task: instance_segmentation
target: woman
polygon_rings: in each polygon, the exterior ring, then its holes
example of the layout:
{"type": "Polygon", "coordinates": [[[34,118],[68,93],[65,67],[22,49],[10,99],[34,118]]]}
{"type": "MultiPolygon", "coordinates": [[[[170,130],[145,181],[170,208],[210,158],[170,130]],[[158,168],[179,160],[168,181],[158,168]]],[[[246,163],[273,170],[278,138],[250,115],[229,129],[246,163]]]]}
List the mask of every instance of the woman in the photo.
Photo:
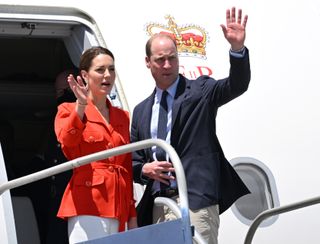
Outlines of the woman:
{"type": "MultiPolygon", "coordinates": [[[[106,97],[110,92],[115,82],[115,71],[114,56],[108,49],[101,47],[94,47],[85,51],[81,57],[79,68],[82,77],[78,76],[76,81],[72,74],[68,76],[69,85],[77,99],[75,103],[64,103],[59,106],[55,121],[55,133],[64,153],[68,160],[129,143],[129,113],[113,106],[106,97]]],[[[132,166],[131,153],[121,155],[94,162],[74,169],[72,177],[66,188],[57,216],[68,220],[69,243],[74,243],[99,238],[125,229],[125,223],[129,229],[137,227],[136,220],[135,202],[133,196],[132,166]]]]}

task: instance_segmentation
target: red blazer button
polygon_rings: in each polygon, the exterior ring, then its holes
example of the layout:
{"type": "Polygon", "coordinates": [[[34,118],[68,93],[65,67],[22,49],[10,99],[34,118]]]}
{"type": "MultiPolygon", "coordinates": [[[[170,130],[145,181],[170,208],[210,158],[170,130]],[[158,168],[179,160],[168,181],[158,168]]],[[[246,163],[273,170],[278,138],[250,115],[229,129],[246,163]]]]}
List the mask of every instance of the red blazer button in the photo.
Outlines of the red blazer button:
{"type": "Polygon", "coordinates": [[[95,142],[95,138],[93,136],[89,136],[88,141],[91,143],[95,142]]]}

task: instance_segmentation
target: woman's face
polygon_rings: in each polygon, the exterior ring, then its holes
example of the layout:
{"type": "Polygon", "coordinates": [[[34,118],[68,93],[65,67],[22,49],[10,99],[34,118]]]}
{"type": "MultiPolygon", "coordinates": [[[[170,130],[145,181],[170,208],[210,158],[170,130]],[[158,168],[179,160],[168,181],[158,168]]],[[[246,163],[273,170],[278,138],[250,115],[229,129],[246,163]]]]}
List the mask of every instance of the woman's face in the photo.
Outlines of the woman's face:
{"type": "Polygon", "coordinates": [[[98,96],[110,94],[115,81],[116,74],[115,73],[115,68],[114,61],[111,56],[104,54],[99,54],[92,60],[91,65],[88,72],[82,70],[82,76],[86,81],[88,85],[88,89],[92,96],[98,96]]]}

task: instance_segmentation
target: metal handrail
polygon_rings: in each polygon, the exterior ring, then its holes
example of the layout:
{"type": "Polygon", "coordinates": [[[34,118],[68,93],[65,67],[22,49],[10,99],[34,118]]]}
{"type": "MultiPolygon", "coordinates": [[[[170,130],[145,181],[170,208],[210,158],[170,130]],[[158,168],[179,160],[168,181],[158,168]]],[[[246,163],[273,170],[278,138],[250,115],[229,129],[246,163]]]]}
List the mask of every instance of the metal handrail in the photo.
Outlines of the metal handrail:
{"type": "Polygon", "coordinates": [[[244,244],[251,244],[252,242],[253,237],[258,227],[262,221],[269,217],[280,214],[288,212],[320,203],[320,196],[308,199],[294,203],[275,208],[267,210],[264,211],[257,216],[254,220],[249,229],[245,238],[244,244]]]}
{"type": "Polygon", "coordinates": [[[172,162],[175,169],[176,177],[178,188],[180,200],[181,216],[184,233],[186,244],[192,244],[191,224],[190,223],[186,181],[184,171],[179,157],[173,147],[167,143],[163,140],[157,139],[149,139],[141,141],[98,152],[93,154],[77,158],[69,161],[26,176],[21,177],[7,182],[0,185],[0,195],[6,190],[21,186],[47,177],[81,166],[89,163],[95,161],[101,160],[109,157],[127,153],[147,148],[154,146],[160,147],[167,152],[172,162]]]}
{"type": "MultiPolygon", "coordinates": [[[[159,197],[155,198],[155,203],[154,201],[155,206],[164,206],[164,205],[170,208],[170,209],[174,214],[177,218],[181,218],[181,212],[179,207],[177,203],[173,200],[169,198],[163,197],[159,197]]],[[[195,240],[197,244],[207,244],[207,243],[203,238],[200,233],[198,233],[194,228],[194,240],[195,240]]]]}

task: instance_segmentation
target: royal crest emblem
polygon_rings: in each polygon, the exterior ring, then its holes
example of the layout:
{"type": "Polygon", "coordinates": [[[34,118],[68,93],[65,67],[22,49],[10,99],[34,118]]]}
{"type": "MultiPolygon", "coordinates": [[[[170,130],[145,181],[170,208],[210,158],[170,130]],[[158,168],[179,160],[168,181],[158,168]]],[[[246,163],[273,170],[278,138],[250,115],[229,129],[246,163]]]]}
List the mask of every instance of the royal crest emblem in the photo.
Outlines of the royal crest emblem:
{"type": "Polygon", "coordinates": [[[206,31],[202,28],[196,25],[192,25],[178,26],[175,21],[173,17],[169,15],[165,16],[168,21],[167,25],[156,23],[149,23],[146,27],[146,31],[149,36],[159,33],[165,33],[173,37],[176,41],[178,52],[180,56],[186,56],[199,57],[206,60],[206,44],[208,41],[208,35],[206,31]]]}

